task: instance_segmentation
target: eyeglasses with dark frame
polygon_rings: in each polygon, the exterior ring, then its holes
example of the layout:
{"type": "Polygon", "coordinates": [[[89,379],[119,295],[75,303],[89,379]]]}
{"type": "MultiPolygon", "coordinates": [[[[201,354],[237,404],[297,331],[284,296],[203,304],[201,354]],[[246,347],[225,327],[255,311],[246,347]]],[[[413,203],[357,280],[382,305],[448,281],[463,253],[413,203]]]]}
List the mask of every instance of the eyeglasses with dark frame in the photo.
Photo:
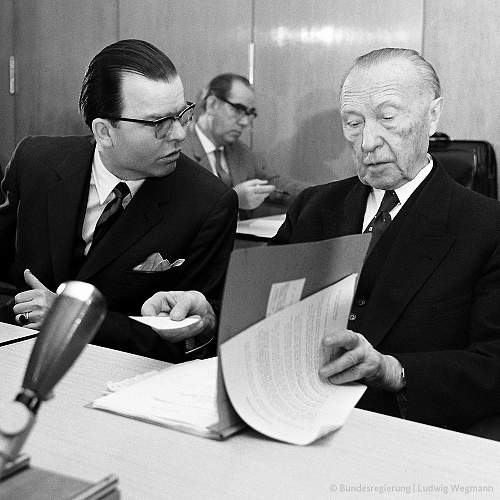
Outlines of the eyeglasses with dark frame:
{"type": "Polygon", "coordinates": [[[235,111],[239,118],[241,118],[245,115],[252,120],[258,117],[256,108],[254,107],[249,108],[244,105],[240,103],[234,103],[222,97],[217,96],[217,98],[226,103],[230,105],[235,111]]]}
{"type": "Polygon", "coordinates": [[[133,118],[121,117],[105,116],[101,117],[111,120],[123,121],[137,123],[153,127],[155,131],[155,137],[158,139],[164,139],[171,131],[176,120],[179,122],[183,128],[187,127],[192,119],[195,107],[195,103],[186,101],[186,107],[176,115],[170,115],[154,120],[137,119],[133,118]]]}

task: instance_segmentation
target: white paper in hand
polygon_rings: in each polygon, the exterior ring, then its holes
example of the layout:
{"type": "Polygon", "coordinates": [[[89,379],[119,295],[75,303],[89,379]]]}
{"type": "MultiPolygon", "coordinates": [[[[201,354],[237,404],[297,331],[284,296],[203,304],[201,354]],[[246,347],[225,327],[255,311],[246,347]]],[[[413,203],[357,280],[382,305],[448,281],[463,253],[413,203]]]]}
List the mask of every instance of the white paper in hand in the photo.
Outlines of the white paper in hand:
{"type": "Polygon", "coordinates": [[[145,324],[149,326],[155,330],[159,332],[172,330],[176,330],[193,325],[201,320],[201,316],[193,315],[195,316],[190,316],[182,320],[171,320],[169,316],[130,316],[130,318],[137,321],[145,324]]]}

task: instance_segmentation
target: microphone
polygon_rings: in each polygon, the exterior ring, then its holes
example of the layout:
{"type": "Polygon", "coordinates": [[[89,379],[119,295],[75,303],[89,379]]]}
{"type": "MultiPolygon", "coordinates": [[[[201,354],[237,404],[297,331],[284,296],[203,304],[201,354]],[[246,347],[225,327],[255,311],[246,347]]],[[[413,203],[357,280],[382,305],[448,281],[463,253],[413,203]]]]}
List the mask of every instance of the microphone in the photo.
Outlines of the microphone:
{"type": "Polygon", "coordinates": [[[52,390],[68,370],[87,344],[93,337],[105,317],[106,305],[104,297],[92,284],[76,281],[70,281],[59,286],[57,290],[58,295],[47,315],[43,321],[28,363],[21,389],[15,400],[6,405],[0,412],[0,478],[7,464],[17,457],[35,421],[37,412],[42,402],[52,397],[52,390]]]}

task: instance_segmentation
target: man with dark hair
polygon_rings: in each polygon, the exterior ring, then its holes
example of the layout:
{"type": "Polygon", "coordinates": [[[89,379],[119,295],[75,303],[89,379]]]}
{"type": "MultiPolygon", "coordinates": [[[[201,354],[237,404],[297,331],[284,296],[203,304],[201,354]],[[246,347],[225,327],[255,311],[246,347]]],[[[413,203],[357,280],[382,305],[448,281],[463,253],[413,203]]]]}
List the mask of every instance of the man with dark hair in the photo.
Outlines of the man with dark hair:
{"type": "Polygon", "coordinates": [[[225,73],[214,77],[203,92],[198,118],[195,123],[188,128],[186,141],[182,145],[182,151],[219,177],[228,186],[234,188],[239,198],[240,217],[244,218],[281,212],[299,192],[310,184],[279,175],[270,169],[264,160],[252,152],[240,139],[241,134],[252,124],[257,115],[254,92],[248,80],[239,74],[225,73]]]}
{"type": "MultiPolygon", "coordinates": [[[[363,232],[372,232],[369,252],[359,279],[347,329],[328,333],[323,342],[337,355],[319,371],[337,385],[360,380],[368,385],[368,390],[357,405],[361,408],[465,432],[483,418],[493,423],[500,409],[500,203],[469,190],[453,181],[435,159],[427,154],[429,138],[436,130],[443,104],[438,78],[432,66],[412,49],[379,49],[359,58],[344,79],[340,94],[340,107],[344,135],[352,147],[358,176],[304,190],[288,211],[286,220],[271,243],[282,244],[315,241],[363,232]]],[[[179,315],[194,311],[203,312],[201,296],[186,295],[176,308],[179,315]]],[[[159,293],[146,302],[142,311],[160,312],[167,297],[159,293]]],[[[487,425],[472,430],[487,436],[487,425]]]]}
{"type": "Polygon", "coordinates": [[[56,287],[64,281],[75,279],[92,283],[102,292],[108,302],[109,312],[94,342],[104,346],[175,362],[197,354],[208,339],[200,327],[182,335],[165,340],[148,327],[127,317],[139,314],[142,302],[158,290],[200,290],[215,302],[219,299],[226,267],[233,244],[237,212],[237,195],[179,151],[194,105],[185,101],[183,86],[174,66],[167,56],[151,44],[138,40],[122,40],[105,48],[91,61],[84,78],[80,99],[80,109],[93,135],[86,137],[33,137],[25,139],[18,145],[7,168],[2,184],[7,200],[0,208],[0,279],[14,283],[21,291],[15,297],[11,312],[17,322],[37,330],[54,299],[56,287]]]}

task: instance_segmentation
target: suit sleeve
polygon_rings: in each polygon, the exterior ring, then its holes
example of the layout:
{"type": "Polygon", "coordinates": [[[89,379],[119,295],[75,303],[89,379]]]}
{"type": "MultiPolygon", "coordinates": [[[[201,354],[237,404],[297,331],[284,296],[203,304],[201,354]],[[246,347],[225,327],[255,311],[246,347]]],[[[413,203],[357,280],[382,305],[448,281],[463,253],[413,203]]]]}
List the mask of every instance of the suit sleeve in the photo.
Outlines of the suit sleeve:
{"type": "Polygon", "coordinates": [[[6,169],[4,177],[1,184],[2,193],[5,200],[0,207],[0,280],[10,282],[12,281],[11,271],[15,258],[15,246],[17,223],[17,212],[19,201],[18,181],[17,179],[19,164],[22,160],[20,158],[27,140],[23,140],[16,148],[6,169]]]}
{"type": "MultiPolygon", "coordinates": [[[[471,303],[468,347],[463,349],[413,353],[394,353],[405,369],[407,384],[405,398],[407,418],[428,424],[460,430],[465,430],[480,419],[500,414],[500,245],[497,241],[497,247],[484,265],[482,275],[474,286],[471,303]]],[[[437,330],[434,335],[440,335],[437,330]]]]}
{"type": "Polygon", "coordinates": [[[307,196],[307,190],[300,193],[297,198],[292,204],[287,211],[286,217],[284,222],[279,229],[277,233],[268,243],[268,245],[282,245],[294,242],[293,241],[294,231],[302,211],[304,201],[307,196]]]}
{"type": "Polygon", "coordinates": [[[236,229],[238,200],[235,190],[230,189],[225,192],[213,207],[205,219],[191,245],[188,252],[189,257],[186,261],[186,268],[179,283],[180,290],[186,290],[193,289],[201,291],[212,302],[217,303],[221,299],[224,280],[231,252],[233,248],[236,229]]]}

